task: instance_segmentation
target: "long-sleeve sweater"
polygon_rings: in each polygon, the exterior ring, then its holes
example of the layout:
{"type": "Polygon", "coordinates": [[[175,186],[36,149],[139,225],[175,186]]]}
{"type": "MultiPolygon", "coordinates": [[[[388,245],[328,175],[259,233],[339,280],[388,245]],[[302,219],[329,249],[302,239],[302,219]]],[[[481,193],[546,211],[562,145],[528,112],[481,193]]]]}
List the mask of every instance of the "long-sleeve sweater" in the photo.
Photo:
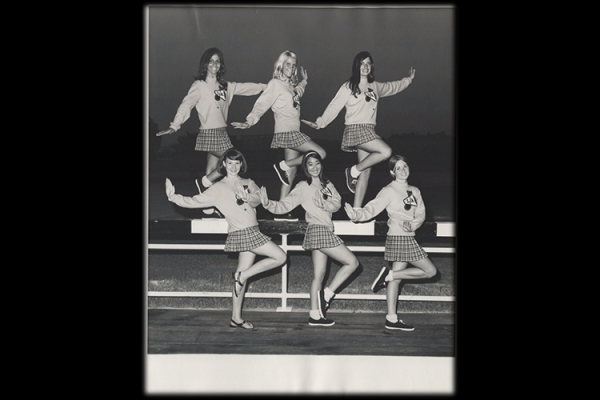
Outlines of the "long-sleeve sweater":
{"type": "Polygon", "coordinates": [[[231,178],[227,176],[215,183],[202,193],[192,197],[184,196],[177,194],[172,195],[168,200],[181,207],[188,208],[204,208],[217,206],[224,216],[228,224],[228,232],[238,231],[258,224],[255,207],[261,204],[260,193],[260,189],[252,179],[236,178],[231,178]],[[243,185],[247,185],[248,198],[247,203],[238,206],[235,190],[243,188],[243,185]]]}
{"type": "Polygon", "coordinates": [[[316,123],[319,129],[324,128],[337,117],[342,108],[346,107],[345,120],[345,125],[360,124],[376,124],[376,120],[378,104],[380,98],[394,95],[406,89],[412,82],[410,76],[397,81],[385,82],[379,82],[375,81],[367,85],[368,89],[352,96],[349,81],[343,84],[325,110],[322,116],[317,118],[316,123]]]}
{"type": "Polygon", "coordinates": [[[247,96],[256,95],[265,89],[267,85],[262,83],[244,83],[228,82],[227,89],[221,89],[217,79],[206,78],[206,81],[202,80],[195,80],[189,90],[178,109],[174,119],[170,124],[170,129],[179,130],[182,124],[190,118],[191,109],[195,107],[200,121],[200,129],[212,129],[226,127],[227,123],[228,109],[234,95],[240,95],[247,96]]]}
{"type": "Polygon", "coordinates": [[[251,126],[255,125],[269,108],[273,111],[275,123],[274,130],[275,133],[281,132],[296,131],[300,131],[300,98],[304,94],[307,83],[304,79],[295,87],[290,84],[279,79],[273,78],[267,85],[265,89],[256,101],[252,110],[246,118],[246,122],[251,126]]]}
{"type": "Polygon", "coordinates": [[[288,195],[279,201],[269,200],[269,204],[265,208],[269,211],[275,214],[284,214],[289,212],[294,209],[300,204],[305,210],[305,219],[308,224],[323,225],[328,226],[333,232],[334,228],[332,220],[332,214],[340,209],[341,205],[341,197],[331,181],[325,186],[330,192],[326,200],[322,197],[322,184],[314,179],[310,186],[307,181],[300,181],[288,195]],[[317,199],[324,209],[317,207],[313,199],[317,199]]]}
{"type": "Polygon", "coordinates": [[[376,216],[386,209],[389,218],[387,222],[389,236],[414,236],[417,229],[423,224],[426,214],[425,206],[419,189],[404,182],[394,180],[389,184],[382,188],[375,198],[369,202],[362,208],[356,209],[356,218],[352,221],[368,221],[376,216]],[[410,222],[411,232],[404,231],[401,227],[405,221],[410,222]],[[406,203],[410,203],[411,207],[406,211],[404,207],[406,203]],[[412,196],[408,196],[407,190],[412,191],[412,196]]]}

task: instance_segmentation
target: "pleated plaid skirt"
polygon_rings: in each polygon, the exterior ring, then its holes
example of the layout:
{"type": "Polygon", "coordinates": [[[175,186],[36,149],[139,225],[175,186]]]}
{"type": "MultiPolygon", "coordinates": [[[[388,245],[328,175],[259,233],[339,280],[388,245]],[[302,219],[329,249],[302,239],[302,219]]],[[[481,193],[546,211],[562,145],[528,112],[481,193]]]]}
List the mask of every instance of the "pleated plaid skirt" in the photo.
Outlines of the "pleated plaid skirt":
{"type": "Polygon", "coordinates": [[[200,151],[212,151],[223,152],[233,147],[230,139],[228,135],[225,127],[221,128],[211,129],[200,129],[198,134],[196,140],[195,150],[200,151]]]}
{"type": "Polygon", "coordinates": [[[329,227],[322,225],[313,225],[308,225],[302,247],[306,250],[316,250],[322,248],[328,248],[335,247],[339,245],[344,243],[343,240],[336,235],[331,231],[329,227]]]}
{"type": "Polygon", "coordinates": [[[357,147],[355,146],[377,139],[381,139],[381,137],[375,133],[375,124],[353,124],[351,125],[346,125],[343,134],[341,149],[346,152],[357,152],[357,147]]]}
{"type": "Polygon", "coordinates": [[[407,262],[416,261],[428,257],[428,255],[416,241],[414,236],[389,235],[386,237],[384,259],[387,261],[394,261],[407,262]]]}
{"type": "Polygon", "coordinates": [[[263,245],[272,239],[262,233],[261,233],[258,226],[254,226],[236,231],[230,232],[227,237],[224,249],[225,252],[236,252],[249,251],[263,245]]]}
{"type": "Polygon", "coordinates": [[[312,139],[308,136],[298,131],[288,131],[286,132],[279,132],[275,133],[270,147],[273,148],[293,148],[301,145],[306,142],[312,139]]]}

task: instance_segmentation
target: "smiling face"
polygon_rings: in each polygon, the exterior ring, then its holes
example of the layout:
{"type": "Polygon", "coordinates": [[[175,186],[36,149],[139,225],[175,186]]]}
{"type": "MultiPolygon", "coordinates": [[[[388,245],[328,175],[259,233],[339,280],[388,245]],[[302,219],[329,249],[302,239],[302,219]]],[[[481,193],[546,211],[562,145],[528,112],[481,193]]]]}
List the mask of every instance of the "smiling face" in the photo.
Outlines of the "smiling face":
{"type": "Polygon", "coordinates": [[[220,58],[218,54],[214,54],[211,58],[207,66],[207,75],[213,78],[216,78],[218,72],[221,66],[221,63],[220,58]]]}
{"type": "Polygon", "coordinates": [[[402,160],[398,160],[394,165],[394,169],[390,171],[390,173],[395,180],[405,180],[409,177],[410,173],[409,167],[407,163],[406,162],[402,160]]]}
{"type": "Polygon", "coordinates": [[[228,178],[229,177],[235,177],[239,175],[240,170],[242,166],[242,161],[238,160],[232,160],[228,158],[226,158],[223,162],[223,164],[226,170],[228,178]]]}
{"type": "Polygon", "coordinates": [[[306,168],[306,171],[314,178],[318,178],[320,175],[322,167],[321,162],[317,159],[312,157],[308,157],[305,164],[306,168]]]}
{"type": "Polygon", "coordinates": [[[282,71],[285,77],[286,76],[288,79],[295,73],[296,69],[296,58],[290,57],[288,57],[283,64],[282,71]]]}
{"type": "Polygon", "coordinates": [[[360,68],[360,73],[361,77],[365,77],[365,78],[369,75],[371,71],[372,61],[369,56],[361,61],[360,68]]]}

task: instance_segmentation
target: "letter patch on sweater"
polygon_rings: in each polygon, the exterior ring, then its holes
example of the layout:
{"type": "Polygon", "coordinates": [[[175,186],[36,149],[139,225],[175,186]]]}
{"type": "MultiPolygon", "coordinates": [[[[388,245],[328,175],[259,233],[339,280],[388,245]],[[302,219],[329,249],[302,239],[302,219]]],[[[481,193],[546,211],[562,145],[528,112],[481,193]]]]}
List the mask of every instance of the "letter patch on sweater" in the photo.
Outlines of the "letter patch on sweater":
{"type": "Polygon", "coordinates": [[[293,104],[294,108],[298,108],[298,107],[300,104],[300,97],[299,97],[297,92],[294,88],[293,93],[294,93],[293,100],[293,104]]]}
{"type": "Polygon", "coordinates": [[[368,88],[368,90],[369,91],[365,92],[365,100],[368,102],[372,100],[375,102],[377,101],[377,97],[372,88],[368,88]]]}
{"type": "Polygon", "coordinates": [[[408,197],[407,195],[407,197],[403,199],[404,207],[405,210],[410,210],[411,208],[411,206],[417,206],[417,201],[415,197],[410,190],[407,190],[408,197]]]}
{"type": "Polygon", "coordinates": [[[214,91],[215,95],[214,97],[216,101],[217,101],[221,100],[226,101],[227,96],[226,95],[226,91],[224,90],[216,90],[214,91]]]}

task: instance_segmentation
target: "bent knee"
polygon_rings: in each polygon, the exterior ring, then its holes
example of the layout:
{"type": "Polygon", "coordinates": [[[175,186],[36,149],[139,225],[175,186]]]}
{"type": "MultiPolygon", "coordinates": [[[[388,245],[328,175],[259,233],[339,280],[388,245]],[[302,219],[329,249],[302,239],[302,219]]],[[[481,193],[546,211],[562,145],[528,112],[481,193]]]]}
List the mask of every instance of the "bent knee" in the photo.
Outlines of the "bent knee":
{"type": "Polygon", "coordinates": [[[437,273],[437,269],[434,267],[430,268],[429,268],[425,271],[427,279],[428,278],[433,278],[437,273]]]}
{"type": "Polygon", "coordinates": [[[317,152],[323,160],[326,158],[327,154],[327,152],[323,149],[321,147],[321,149],[317,151],[317,152]]]}
{"type": "Polygon", "coordinates": [[[282,249],[281,253],[280,253],[274,258],[278,265],[282,265],[282,264],[286,263],[287,259],[287,255],[286,254],[282,249]]]}
{"type": "Polygon", "coordinates": [[[387,159],[391,157],[392,155],[392,151],[391,147],[387,146],[383,149],[382,148],[381,154],[387,159]]]}

